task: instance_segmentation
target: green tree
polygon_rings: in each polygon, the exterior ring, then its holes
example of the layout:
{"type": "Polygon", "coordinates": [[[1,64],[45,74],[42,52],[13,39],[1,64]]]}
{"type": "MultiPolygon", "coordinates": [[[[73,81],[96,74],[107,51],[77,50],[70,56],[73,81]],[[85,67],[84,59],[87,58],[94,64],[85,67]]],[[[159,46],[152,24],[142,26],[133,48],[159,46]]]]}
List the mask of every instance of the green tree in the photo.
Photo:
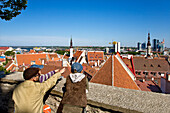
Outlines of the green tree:
{"type": "Polygon", "coordinates": [[[0,0],[0,17],[1,19],[5,19],[7,22],[7,20],[11,20],[12,18],[17,16],[17,15],[21,14],[21,11],[26,9],[27,5],[25,4],[27,4],[27,0],[0,0]]]}
{"type": "Polygon", "coordinates": [[[15,52],[11,51],[7,51],[3,54],[6,56],[14,56],[15,52]]]}

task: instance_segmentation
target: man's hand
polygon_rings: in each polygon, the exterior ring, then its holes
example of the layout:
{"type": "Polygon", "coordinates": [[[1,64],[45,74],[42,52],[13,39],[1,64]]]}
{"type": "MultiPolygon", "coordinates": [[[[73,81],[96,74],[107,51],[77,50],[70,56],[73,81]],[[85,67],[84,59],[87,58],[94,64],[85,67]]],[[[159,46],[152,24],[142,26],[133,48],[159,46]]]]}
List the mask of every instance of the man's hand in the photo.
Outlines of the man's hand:
{"type": "Polygon", "coordinates": [[[65,68],[64,68],[59,71],[61,74],[65,72],[65,68]]]}
{"type": "Polygon", "coordinates": [[[58,69],[54,70],[55,72],[56,73],[60,70],[58,69]]]}

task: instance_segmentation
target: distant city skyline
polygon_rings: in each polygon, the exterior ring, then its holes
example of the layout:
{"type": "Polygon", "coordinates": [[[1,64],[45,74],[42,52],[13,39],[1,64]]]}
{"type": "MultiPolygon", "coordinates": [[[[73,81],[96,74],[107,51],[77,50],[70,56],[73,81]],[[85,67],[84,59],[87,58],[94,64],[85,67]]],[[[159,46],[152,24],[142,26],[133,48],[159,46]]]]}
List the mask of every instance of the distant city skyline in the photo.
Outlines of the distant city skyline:
{"type": "Polygon", "coordinates": [[[148,31],[151,35],[151,44],[153,44],[153,39],[157,39],[161,41],[165,40],[165,47],[170,48],[170,20],[169,22],[170,14],[170,1],[168,0],[157,1],[153,0],[101,0],[83,0],[79,1],[75,0],[38,0],[28,0],[27,8],[18,16],[9,21],[0,20],[0,46],[69,46],[71,37],[72,35],[73,42],[73,46],[112,46],[108,43],[114,41],[120,42],[121,48],[122,46],[133,47],[137,47],[137,42],[147,42],[147,37],[148,31]]]}

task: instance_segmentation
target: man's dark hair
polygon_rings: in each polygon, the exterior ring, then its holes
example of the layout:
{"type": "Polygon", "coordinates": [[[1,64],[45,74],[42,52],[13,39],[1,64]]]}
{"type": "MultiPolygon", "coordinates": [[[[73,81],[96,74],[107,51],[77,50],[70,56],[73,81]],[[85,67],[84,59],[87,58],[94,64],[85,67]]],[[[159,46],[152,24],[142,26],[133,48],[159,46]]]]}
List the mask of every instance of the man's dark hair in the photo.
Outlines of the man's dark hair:
{"type": "Polygon", "coordinates": [[[38,74],[39,70],[39,68],[28,68],[24,71],[23,76],[25,80],[27,80],[31,79],[31,78],[37,74],[38,74]]]}

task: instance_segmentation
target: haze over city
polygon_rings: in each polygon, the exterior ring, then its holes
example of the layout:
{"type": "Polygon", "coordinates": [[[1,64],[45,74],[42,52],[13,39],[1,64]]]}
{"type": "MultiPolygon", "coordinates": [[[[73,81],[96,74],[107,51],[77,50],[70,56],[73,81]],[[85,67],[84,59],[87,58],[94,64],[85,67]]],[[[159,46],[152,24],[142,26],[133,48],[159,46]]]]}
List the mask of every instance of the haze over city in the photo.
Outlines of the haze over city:
{"type": "Polygon", "coordinates": [[[165,40],[165,47],[170,47],[170,20],[169,22],[170,14],[170,1],[166,0],[157,1],[153,0],[88,0],[80,0],[82,1],[74,0],[28,0],[27,8],[18,16],[9,21],[0,20],[0,46],[68,46],[71,37],[72,35],[74,46],[111,46],[108,42],[117,41],[121,42],[121,46],[131,46],[136,47],[138,42],[147,42],[147,35],[149,31],[151,35],[151,42],[155,38],[161,41],[165,40]]]}

